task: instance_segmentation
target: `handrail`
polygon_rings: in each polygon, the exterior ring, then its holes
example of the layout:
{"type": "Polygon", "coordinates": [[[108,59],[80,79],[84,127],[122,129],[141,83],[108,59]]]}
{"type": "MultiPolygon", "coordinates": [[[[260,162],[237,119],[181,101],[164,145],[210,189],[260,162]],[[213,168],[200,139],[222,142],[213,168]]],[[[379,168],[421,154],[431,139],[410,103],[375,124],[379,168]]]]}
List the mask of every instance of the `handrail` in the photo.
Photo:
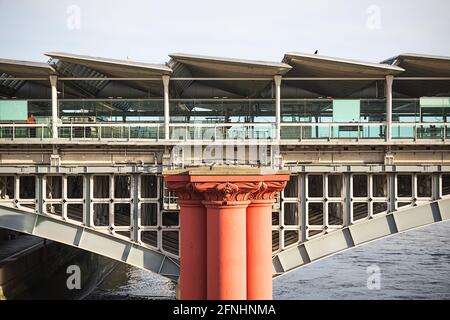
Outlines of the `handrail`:
{"type": "MultiPolygon", "coordinates": [[[[94,98],[70,99],[65,99],[59,98],[58,102],[84,102],[119,101],[131,101],[135,102],[144,101],[165,101],[162,97],[160,98],[94,98]]],[[[252,98],[248,99],[232,98],[170,98],[169,100],[174,102],[189,101],[208,101],[212,102],[216,101],[234,101],[232,102],[241,101],[269,101],[275,101],[275,98],[252,98]]],[[[328,101],[339,100],[341,99],[323,98],[282,98],[281,102],[287,101],[292,102],[299,101],[297,102],[318,101],[328,101]]],[[[51,99],[6,99],[9,100],[19,101],[40,102],[51,102],[51,99]]],[[[420,101],[420,98],[394,98],[393,101],[407,101],[416,102],[420,101]]],[[[387,99],[367,98],[358,99],[356,100],[365,101],[374,101],[385,102],[387,99]]]]}
{"type": "Polygon", "coordinates": [[[23,123],[17,123],[11,122],[13,123],[0,123],[0,128],[13,128],[17,127],[22,128],[50,128],[51,126],[51,124],[47,124],[45,123],[41,124],[23,123]]]}
{"type": "MultiPolygon", "coordinates": [[[[163,127],[165,123],[133,122],[117,123],[113,122],[109,123],[103,122],[96,122],[92,123],[58,123],[56,127],[163,127]]],[[[308,122],[298,122],[294,123],[280,123],[281,127],[300,127],[321,126],[325,127],[330,126],[372,126],[376,127],[386,125],[386,122],[308,122]]],[[[170,123],[169,127],[219,127],[242,126],[249,126],[260,127],[275,126],[275,122],[259,123],[246,123],[236,122],[234,123],[170,123]]],[[[393,122],[391,126],[404,126],[408,127],[413,126],[450,126],[450,122],[393,122]]],[[[13,122],[9,123],[0,123],[0,128],[9,128],[13,127],[30,128],[42,128],[51,127],[50,123],[35,124],[27,123],[18,123],[13,122]]]]}
{"type": "Polygon", "coordinates": [[[409,122],[411,123],[405,122],[393,122],[392,125],[395,126],[425,126],[432,125],[437,126],[435,125],[442,126],[450,126],[450,122],[409,122]]]}
{"type": "MultiPolygon", "coordinates": [[[[316,123],[304,122],[296,123],[281,123],[281,140],[297,139],[301,140],[318,139],[338,140],[343,139],[372,139],[385,140],[386,122],[322,122],[316,123]],[[305,131],[304,128],[321,128],[318,132],[305,131]],[[287,130],[289,128],[296,128],[295,132],[287,130]]],[[[57,123],[60,139],[126,139],[131,140],[135,139],[156,140],[164,139],[164,123],[135,122],[115,123],[96,122],[92,123],[57,123]]],[[[276,139],[276,124],[272,122],[262,123],[238,123],[169,123],[171,140],[183,140],[187,139],[202,140],[208,140],[203,129],[213,130],[211,138],[219,140],[238,139],[276,139]],[[183,131],[185,137],[181,138],[183,131]]],[[[450,122],[393,122],[391,126],[396,133],[393,139],[426,139],[445,140],[450,138],[450,122]],[[408,128],[408,132],[402,132],[403,128],[408,128]]],[[[0,123],[0,139],[12,139],[21,138],[46,140],[52,139],[51,134],[52,127],[50,123],[13,123],[0,123]],[[37,131],[31,129],[42,129],[37,131]]]]}
{"type": "Polygon", "coordinates": [[[57,124],[57,127],[62,127],[60,128],[69,127],[121,127],[150,127],[155,128],[164,127],[164,123],[149,123],[137,122],[115,123],[104,123],[95,122],[91,123],[67,123],[57,124]]]}
{"type": "MultiPolygon", "coordinates": [[[[353,126],[378,126],[387,125],[387,122],[316,122],[318,123],[312,122],[300,122],[296,123],[281,123],[281,126],[291,127],[304,126],[327,126],[332,125],[353,126]]],[[[392,126],[427,126],[431,125],[438,126],[450,126],[450,122],[392,122],[392,126]]]]}
{"type": "Polygon", "coordinates": [[[269,126],[274,127],[275,123],[271,122],[265,123],[241,123],[237,122],[238,123],[185,123],[170,123],[169,126],[172,127],[183,127],[181,128],[188,127],[213,127],[211,128],[218,127],[228,127],[233,126],[240,127],[238,126],[251,127],[267,127],[269,126]]]}
{"type": "Polygon", "coordinates": [[[301,127],[320,126],[327,127],[331,125],[332,126],[373,126],[377,127],[382,126],[388,124],[385,122],[316,122],[318,123],[310,122],[300,122],[296,123],[281,123],[281,127],[285,126],[286,127],[301,127]]]}

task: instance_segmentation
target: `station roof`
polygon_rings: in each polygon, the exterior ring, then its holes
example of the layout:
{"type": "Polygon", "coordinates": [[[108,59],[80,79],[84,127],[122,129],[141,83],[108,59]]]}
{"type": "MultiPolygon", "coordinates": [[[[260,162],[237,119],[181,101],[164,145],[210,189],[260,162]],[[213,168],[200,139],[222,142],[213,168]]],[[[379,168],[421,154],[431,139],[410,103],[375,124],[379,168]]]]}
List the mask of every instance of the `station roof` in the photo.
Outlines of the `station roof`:
{"type": "MultiPolygon", "coordinates": [[[[418,54],[414,53],[404,53],[384,61],[386,63],[404,68],[406,71],[399,75],[404,78],[425,77],[437,78],[442,77],[450,77],[450,57],[418,54]]],[[[401,94],[409,96],[433,96],[437,94],[443,95],[441,94],[449,95],[450,91],[449,80],[437,80],[429,81],[425,80],[405,81],[401,81],[394,81],[394,90],[401,94]]]]}
{"type": "Polygon", "coordinates": [[[425,55],[421,54],[409,53],[405,53],[389,59],[384,61],[385,63],[389,63],[394,66],[398,66],[404,68],[406,71],[400,76],[405,77],[450,77],[450,57],[442,56],[425,55]]]}
{"type": "Polygon", "coordinates": [[[174,62],[186,65],[191,71],[194,76],[199,77],[216,77],[220,78],[247,77],[272,77],[276,75],[283,75],[293,67],[285,63],[240,59],[216,57],[179,53],[174,53],[169,55],[174,62]]]}
{"type": "MultiPolygon", "coordinates": [[[[5,59],[0,59],[0,97],[7,97],[14,96],[27,81],[22,79],[8,79],[11,78],[41,78],[48,79],[48,75],[56,74],[55,69],[46,63],[5,59]]],[[[42,81],[30,81],[35,86],[38,82],[40,86],[49,87],[50,85],[48,80],[42,81]]]]}
{"type": "MultiPolygon", "coordinates": [[[[197,82],[203,85],[246,97],[258,96],[271,82],[275,75],[284,75],[292,68],[290,65],[280,62],[272,62],[230,58],[226,58],[207,56],[178,53],[169,54],[171,58],[169,65],[174,71],[174,77],[221,78],[270,78],[266,81],[241,81],[201,80],[197,82]]],[[[183,82],[174,82],[178,92],[182,92],[195,82],[187,80],[183,82]]]]}
{"type": "Polygon", "coordinates": [[[4,73],[16,77],[30,78],[39,77],[47,77],[52,74],[56,73],[53,67],[52,67],[46,63],[26,61],[15,60],[5,59],[0,59],[0,73],[4,73]]]}
{"type": "Polygon", "coordinates": [[[121,60],[98,57],[93,57],[89,56],[58,52],[49,52],[44,54],[58,60],[80,65],[87,67],[109,76],[123,78],[155,77],[172,73],[172,70],[167,66],[160,64],[153,64],[127,60],[121,60]]]}
{"type": "MultiPolygon", "coordinates": [[[[123,82],[128,86],[144,92],[151,92],[158,96],[162,96],[162,84],[160,79],[162,75],[170,75],[173,71],[165,65],[159,64],[155,64],[126,60],[121,60],[72,54],[68,53],[54,52],[44,53],[52,58],[51,62],[60,76],[78,78],[87,78],[91,77],[98,78],[135,78],[123,82]],[[156,80],[137,80],[136,78],[156,78],[156,80]]],[[[90,81],[76,80],[67,83],[84,95],[91,97],[97,97],[110,82],[110,80],[107,79],[103,80],[90,81]]]]}
{"type": "MultiPolygon", "coordinates": [[[[26,78],[45,78],[54,73],[60,77],[79,79],[64,82],[66,95],[89,97],[101,97],[111,92],[117,92],[118,87],[135,90],[137,97],[141,94],[161,97],[163,93],[161,76],[170,74],[171,78],[185,78],[169,82],[171,86],[170,94],[174,97],[210,97],[212,91],[216,96],[233,98],[242,97],[254,98],[261,97],[273,97],[273,76],[278,75],[284,76],[283,85],[293,90],[289,92],[305,92],[305,95],[341,98],[359,94],[363,90],[372,86],[377,79],[383,80],[388,74],[404,78],[413,77],[450,77],[450,57],[405,53],[378,63],[367,62],[295,52],[289,52],[284,55],[282,62],[264,61],[218,57],[179,53],[170,54],[170,61],[165,64],[156,64],[127,60],[121,60],[58,52],[44,53],[51,58],[47,63],[0,59],[0,77],[3,78],[0,88],[5,95],[12,95],[27,81],[23,80],[3,80],[9,77],[26,78]],[[122,81],[111,82],[111,78],[122,78],[122,81]],[[228,78],[241,78],[230,82],[228,78]],[[296,78],[295,82],[287,78],[296,78]],[[257,80],[251,78],[262,78],[257,80]]],[[[394,88],[400,95],[421,96],[450,93],[447,80],[419,80],[409,81],[400,79],[394,82],[394,88]]],[[[35,86],[38,81],[31,81],[35,86]]],[[[43,85],[48,86],[48,81],[43,85]]]]}
{"type": "Polygon", "coordinates": [[[369,78],[384,77],[388,75],[395,75],[405,71],[403,68],[396,66],[385,64],[366,62],[321,56],[313,54],[309,54],[296,52],[289,52],[284,55],[283,62],[287,63],[292,66],[292,69],[287,76],[300,77],[323,78],[337,78],[341,77],[350,78],[369,78]]]}
{"type": "Polygon", "coordinates": [[[362,78],[383,78],[388,75],[397,75],[405,70],[401,67],[384,64],[373,63],[330,57],[294,52],[284,54],[283,62],[287,63],[292,66],[292,70],[286,74],[286,77],[327,79],[332,78],[354,78],[357,80],[347,81],[335,81],[331,80],[325,81],[285,81],[286,85],[307,90],[321,95],[333,97],[346,97],[355,92],[371,85],[376,80],[365,80],[362,78]]]}
{"type": "Polygon", "coordinates": [[[293,67],[287,76],[300,77],[332,78],[335,77],[363,78],[384,77],[387,75],[395,75],[405,71],[403,68],[394,65],[373,63],[337,58],[315,55],[295,52],[285,53],[283,62],[287,63],[293,67]]]}

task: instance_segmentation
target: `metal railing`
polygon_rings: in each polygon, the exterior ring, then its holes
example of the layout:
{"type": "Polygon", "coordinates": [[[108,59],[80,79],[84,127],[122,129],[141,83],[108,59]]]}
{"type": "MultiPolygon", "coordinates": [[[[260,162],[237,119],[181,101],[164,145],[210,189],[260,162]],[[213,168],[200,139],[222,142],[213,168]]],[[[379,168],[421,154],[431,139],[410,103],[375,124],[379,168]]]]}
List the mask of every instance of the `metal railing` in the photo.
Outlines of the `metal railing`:
{"type": "Polygon", "coordinates": [[[47,139],[52,137],[52,130],[51,125],[47,124],[42,124],[20,123],[9,123],[5,124],[0,124],[0,139],[9,139],[13,140],[18,139],[29,139],[33,138],[42,140],[47,139]]]}
{"type": "Polygon", "coordinates": [[[322,140],[345,139],[385,139],[386,127],[386,123],[382,122],[376,123],[342,123],[331,122],[327,123],[281,123],[281,140],[322,140]]]}
{"type": "MultiPolygon", "coordinates": [[[[196,123],[171,123],[169,139],[175,141],[197,140],[203,141],[240,140],[260,140],[265,139],[276,140],[276,125],[272,123],[216,123],[212,124],[196,123]]],[[[351,122],[347,123],[306,123],[281,123],[281,140],[295,140],[299,141],[306,140],[386,140],[386,122],[360,123],[351,122]]],[[[157,141],[165,139],[164,123],[151,123],[70,123],[58,124],[58,138],[66,140],[148,140],[157,141]]],[[[446,140],[450,138],[450,123],[445,122],[425,122],[421,123],[401,122],[393,122],[392,127],[392,140],[446,140]]],[[[0,126],[0,139],[14,140],[19,139],[35,139],[44,141],[52,138],[52,124],[3,123],[0,126]]]]}
{"type": "Polygon", "coordinates": [[[157,141],[164,137],[164,124],[160,123],[92,123],[76,124],[73,123],[69,124],[58,124],[59,138],[72,140],[85,139],[85,140],[94,139],[102,140],[106,139],[129,140],[137,139],[152,140],[157,141]]]}
{"type": "Polygon", "coordinates": [[[274,123],[220,123],[212,124],[195,123],[191,124],[170,124],[170,138],[173,140],[199,140],[208,141],[225,140],[239,140],[254,139],[258,140],[263,139],[275,139],[276,132],[274,123]]]}
{"type": "Polygon", "coordinates": [[[392,139],[411,139],[415,140],[426,139],[435,139],[445,140],[450,138],[450,123],[440,122],[404,123],[398,122],[392,124],[392,139]]]}

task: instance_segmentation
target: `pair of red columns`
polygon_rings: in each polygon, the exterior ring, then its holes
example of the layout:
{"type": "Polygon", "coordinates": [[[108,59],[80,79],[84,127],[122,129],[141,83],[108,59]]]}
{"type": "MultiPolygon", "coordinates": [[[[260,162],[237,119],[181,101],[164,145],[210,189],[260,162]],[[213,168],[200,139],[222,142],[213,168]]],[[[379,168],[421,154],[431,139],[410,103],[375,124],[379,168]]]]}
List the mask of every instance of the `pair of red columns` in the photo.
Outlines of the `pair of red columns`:
{"type": "Polygon", "coordinates": [[[164,178],[169,189],[177,193],[180,212],[180,298],[184,300],[267,300],[272,299],[272,206],[276,194],[284,188],[289,178],[289,174],[273,174],[269,175],[255,174],[249,175],[233,174],[232,170],[225,170],[229,174],[224,175],[220,170],[213,170],[206,174],[204,169],[183,172],[166,172],[164,178]]]}

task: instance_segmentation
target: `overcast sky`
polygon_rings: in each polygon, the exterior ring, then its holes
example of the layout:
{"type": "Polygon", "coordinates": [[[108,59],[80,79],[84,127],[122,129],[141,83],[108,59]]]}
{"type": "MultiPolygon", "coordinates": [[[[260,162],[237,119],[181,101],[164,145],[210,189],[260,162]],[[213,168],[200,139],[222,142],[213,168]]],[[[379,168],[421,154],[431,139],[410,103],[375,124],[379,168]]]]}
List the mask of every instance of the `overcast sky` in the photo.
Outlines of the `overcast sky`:
{"type": "Polygon", "coordinates": [[[46,61],[43,52],[58,51],[123,59],[139,60],[158,63],[167,62],[169,53],[179,52],[260,60],[280,61],[286,51],[313,53],[317,48],[322,55],[378,62],[400,53],[411,52],[450,56],[450,0],[444,0],[289,0],[169,0],[0,0],[0,58],[46,61]]]}

